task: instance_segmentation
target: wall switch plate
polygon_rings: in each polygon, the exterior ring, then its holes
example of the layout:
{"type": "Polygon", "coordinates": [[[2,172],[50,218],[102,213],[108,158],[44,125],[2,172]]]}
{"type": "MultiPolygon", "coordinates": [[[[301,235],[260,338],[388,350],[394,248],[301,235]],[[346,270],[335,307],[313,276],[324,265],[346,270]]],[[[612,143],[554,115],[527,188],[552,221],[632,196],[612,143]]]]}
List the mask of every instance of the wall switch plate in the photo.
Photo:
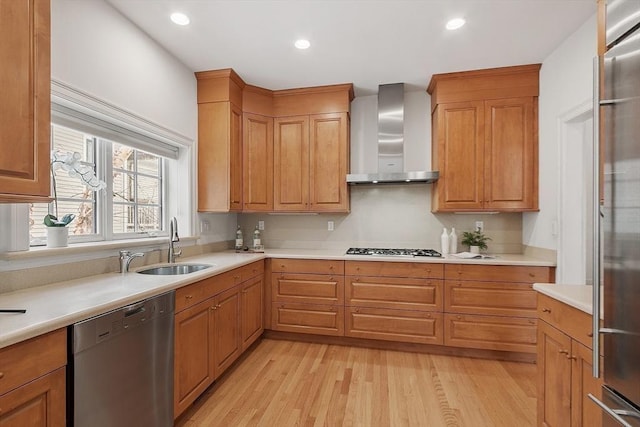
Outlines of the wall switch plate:
{"type": "Polygon", "coordinates": [[[484,228],[484,224],[483,221],[476,221],[475,224],[475,230],[479,230],[479,231],[483,232],[484,228]]]}
{"type": "Polygon", "coordinates": [[[334,221],[331,221],[331,220],[327,222],[327,230],[330,231],[334,231],[334,221]]]}
{"type": "Polygon", "coordinates": [[[262,230],[263,232],[265,225],[264,221],[258,221],[258,228],[261,232],[262,230]]]}

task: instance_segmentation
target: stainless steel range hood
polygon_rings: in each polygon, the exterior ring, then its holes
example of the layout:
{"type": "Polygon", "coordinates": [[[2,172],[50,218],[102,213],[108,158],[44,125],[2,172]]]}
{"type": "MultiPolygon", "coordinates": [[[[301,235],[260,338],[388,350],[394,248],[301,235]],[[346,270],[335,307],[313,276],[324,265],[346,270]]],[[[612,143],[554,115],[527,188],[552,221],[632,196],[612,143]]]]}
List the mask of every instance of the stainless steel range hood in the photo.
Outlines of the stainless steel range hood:
{"type": "Polygon", "coordinates": [[[347,183],[352,185],[359,184],[385,184],[408,183],[431,183],[437,180],[439,175],[438,171],[404,171],[404,83],[380,85],[378,95],[378,142],[377,146],[378,172],[347,174],[347,183]]]}

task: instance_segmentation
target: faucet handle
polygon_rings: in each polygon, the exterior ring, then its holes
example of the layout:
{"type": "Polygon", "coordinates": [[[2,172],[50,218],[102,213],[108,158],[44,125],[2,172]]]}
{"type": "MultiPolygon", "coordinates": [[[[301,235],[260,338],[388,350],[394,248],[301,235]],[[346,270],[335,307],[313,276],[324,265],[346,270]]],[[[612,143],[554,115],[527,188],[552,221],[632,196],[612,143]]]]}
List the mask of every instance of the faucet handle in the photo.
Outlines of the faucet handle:
{"type": "Polygon", "coordinates": [[[131,252],[128,250],[121,250],[120,249],[119,254],[120,259],[123,259],[130,256],[131,252]]]}

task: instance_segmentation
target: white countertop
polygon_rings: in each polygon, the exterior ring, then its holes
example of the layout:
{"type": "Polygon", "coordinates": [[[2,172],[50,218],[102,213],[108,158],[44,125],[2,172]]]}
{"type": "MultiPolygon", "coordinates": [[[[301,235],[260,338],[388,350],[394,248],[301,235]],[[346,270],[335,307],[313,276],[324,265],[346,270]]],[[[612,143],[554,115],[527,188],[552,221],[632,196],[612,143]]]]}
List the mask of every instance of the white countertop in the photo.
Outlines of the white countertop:
{"type": "Polygon", "coordinates": [[[140,267],[125,275],[114,273],[93,276],[0,294],[0,309],[26,309],[27,313],[0,313],[0,348],[28,339],[135,302],[160,294],[265,258],[336,259],[345,260],[403,262],[456,263],[496,265],[551,266],[556,264],[520,255],[500,255],[493,259],[476,259],[466,260],[448,256],[441,258],[417,258],[360,256],[344,255],[345,250],[274,249],[261,253],[237,253],[230,251],[205,254],[183,259],[178,263],[196,263],[213,264],[212,268],[189,274],[168,276],[135,274],[136,270],[144,269],[150,266],[140,267]]]}
{"type": "Polygon", "coordinates": [[[537,283],[533,285],[533,289],[539,292],[562,302],[587,313],[592,315],[593,299],[593,290],[592,286],[582,285],[552,284],[545,284],[537,283]]]}

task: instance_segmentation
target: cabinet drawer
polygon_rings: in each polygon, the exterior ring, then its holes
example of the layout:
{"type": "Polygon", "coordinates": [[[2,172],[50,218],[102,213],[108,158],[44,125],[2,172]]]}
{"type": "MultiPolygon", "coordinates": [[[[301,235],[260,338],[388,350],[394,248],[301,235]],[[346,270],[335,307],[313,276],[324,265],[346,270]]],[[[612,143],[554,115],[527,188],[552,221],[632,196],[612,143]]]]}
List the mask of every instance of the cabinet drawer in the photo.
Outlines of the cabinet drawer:
{"type": "Polygon", "coordinates": [[[340,275],[293,274],[281,273],[272,273],[272,301],[285,302],[298,302],[316,304],[344,304],[344,276],[340,275]]]}
{"type": "Polygon", "coordinates": [[[272,259],[272,272],[312,273],[321,274],[331,274],[344,275],[344,261],[338,260],[305,260],[299,259],[272,259]]]}
{"type": "Polygon", "coordinates": [[[371,308],[349,307],[347,311],[345,335],[352,337],[404,342],[431,344],[443,344],[443,337],[442,314],[429,312],[371,308]]]}
{"type": "Polygon", "coordinates": [[[338,336],[344,336],[344,306],[338,306],[285,303],[273,303],[272,308],[272,329],[278,331],[292,332],[325,335],[338,336]]]}
{"type": "Polygon", "coordinates": [[[64,328],[0,349],[0,395],[5,393],[65,365],[67,361],[67,339],[66,330],[64,328]]]}
{"type": "Polygon", "coordinates": [[[592,316],[584,312],[538,292],[538,317],[556,328],[561,330],[592,350],[592,338],[593,334],[592,321],[592,316]]]}
{"type": "Polygon", "coordinates": [[[537,317],[536,308],[536,291],[534,291],[531,284],[479,282],[471,281],[447,280],[444,284],[444,306],[446,312],[473,314],[502,315],[507,316],[537,317]]]}
{"type": "Polygon", "coordinates": [[[419,262],[386,262],[364,261],[345,261],[345,275],[383,276],[392,277],[434,278],[442,278],[444,274],[443,264],[419,262]]]}
{"type": "Polygon", "coordinates": [[[176,290],[175,299],[175,311],[179,312],[184,309],[193,306],[234,286],[242,282],[242,267],[236,269],[219,274],[183,287],[176,290]]]}
{"type": "Polygon", "coordinates": [[[244,282],[252,278],[260,275],[264,273],[264,261],[257,261],[251,264],[241,267],[241,281],[244,282]]]}
{"type": "Polygon", "coordinates": [[[346,305],[366,307],[429,311],[442,310],[442,279],[426,279],[358,276],[346,276],[345,293],[346,305]]]}
{"type": "Polygon", "coordinates": [[[444,344],[448,346],[531,353],[536,353],[537,327],[537,319],[531,319],[497,316],[461,315],[444,313],[444,344]]]}
{"type": "Polygon", "coordinates": [[[460,264],[447,264],[444,268],[444,273],[445,279],[458,280],[470,280],[481,281],[502,282],[543,283],[554,282],[555,278],[555,268],[551,267],[510,266],[482,265],[460,264]]]}

